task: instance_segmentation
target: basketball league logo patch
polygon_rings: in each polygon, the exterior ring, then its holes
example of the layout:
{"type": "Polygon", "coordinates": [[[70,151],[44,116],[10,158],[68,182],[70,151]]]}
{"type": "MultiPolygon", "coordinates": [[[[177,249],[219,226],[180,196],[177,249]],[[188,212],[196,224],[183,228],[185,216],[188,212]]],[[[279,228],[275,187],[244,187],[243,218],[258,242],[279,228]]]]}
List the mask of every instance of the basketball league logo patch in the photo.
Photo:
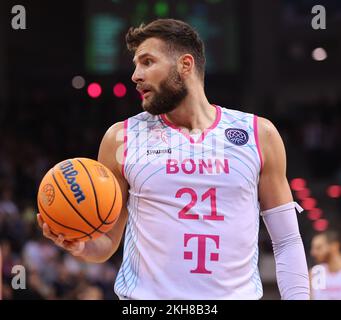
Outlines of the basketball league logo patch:
{"type": "Polygon", "coordinates": [[[55,193],[53,185],[49,184],[46,184],[42,189],[42,200],[44,204],[50,206],[53,202],[55,197],[55,193]]]}
{"type": "Polygon", "coordinates": [[[249,136],[247,132],[245,130],[241,129],[231,128],[229,128],[225,130],[225,135],[227,139],[227,140],[236,145],[239,146],[245,145],[248,141],[249,140],[249,136]]]}

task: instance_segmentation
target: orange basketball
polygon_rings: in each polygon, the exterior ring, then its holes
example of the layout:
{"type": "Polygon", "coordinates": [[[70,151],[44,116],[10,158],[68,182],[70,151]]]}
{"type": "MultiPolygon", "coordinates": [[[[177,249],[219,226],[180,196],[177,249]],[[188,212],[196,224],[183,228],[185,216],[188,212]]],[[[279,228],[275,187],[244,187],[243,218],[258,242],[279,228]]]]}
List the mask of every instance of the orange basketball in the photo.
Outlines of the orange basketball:
{"type": "Polygon", "coordinates": [[[57,234],[63,234],[66,240],[74,240],[76,239],[84,241],[97,238],[110,230],[116,221],[121,210],[122,204],[122,194],[118,183],[112,172],[102,164],[94,160],[85,158],[76,158],[63,161],[57,164],[51,169],[47,173],[42,180],[39,187],[37,199],[39,211],[43,219],[48,225],[53,233],[57,234]]]}

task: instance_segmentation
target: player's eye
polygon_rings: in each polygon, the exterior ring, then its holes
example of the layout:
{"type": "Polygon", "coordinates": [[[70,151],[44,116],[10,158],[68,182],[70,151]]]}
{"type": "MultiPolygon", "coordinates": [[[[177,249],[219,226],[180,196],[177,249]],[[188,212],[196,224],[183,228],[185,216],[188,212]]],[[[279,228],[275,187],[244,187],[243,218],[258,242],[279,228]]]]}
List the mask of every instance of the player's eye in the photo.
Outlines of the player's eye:
{"type": "Polygon", "coordinates": [[[144,65],[149,66],[152,64],[152,60],[150,59],[145,59],[143,63],[144,65]]]}

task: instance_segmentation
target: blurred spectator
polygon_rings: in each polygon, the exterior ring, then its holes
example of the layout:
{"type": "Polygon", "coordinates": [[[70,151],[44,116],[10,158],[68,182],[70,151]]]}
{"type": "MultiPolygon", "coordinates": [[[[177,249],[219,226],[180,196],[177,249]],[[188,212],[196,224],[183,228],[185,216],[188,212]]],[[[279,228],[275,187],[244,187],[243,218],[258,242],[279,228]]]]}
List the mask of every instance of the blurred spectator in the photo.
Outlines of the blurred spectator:
{"type": "Polygon", "coordinates": [[[13,215],[18,215],[19,213],[19,211],[17,205],[14,203],[13,198],[13,193],[11,189],[9,188],[5,188],[7,189],[4,189],[1,195],[0,202],[0,216],[1,214],[6,215],[4,214],[13,215]]]}

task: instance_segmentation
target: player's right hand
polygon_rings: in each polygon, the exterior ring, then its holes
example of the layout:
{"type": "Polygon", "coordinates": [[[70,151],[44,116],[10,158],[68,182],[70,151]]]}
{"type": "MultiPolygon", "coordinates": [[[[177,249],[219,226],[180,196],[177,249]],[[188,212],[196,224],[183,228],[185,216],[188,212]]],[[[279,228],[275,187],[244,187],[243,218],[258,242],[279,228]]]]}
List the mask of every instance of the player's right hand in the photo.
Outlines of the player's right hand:
{"type": "Polygon", "coordinates": [[[84,250],[85,246],[85,242],[77,240],[65,240],[64,236],[62,234],[56,235],[51,231],[48,225],[44,221],[41,215],[38,212],[37,216],[37,220],[39,225],[43,232],[43,235],[47,238],[51,240],[58,246],[66,250],[75,256],[81,256],[84,250]]]}

